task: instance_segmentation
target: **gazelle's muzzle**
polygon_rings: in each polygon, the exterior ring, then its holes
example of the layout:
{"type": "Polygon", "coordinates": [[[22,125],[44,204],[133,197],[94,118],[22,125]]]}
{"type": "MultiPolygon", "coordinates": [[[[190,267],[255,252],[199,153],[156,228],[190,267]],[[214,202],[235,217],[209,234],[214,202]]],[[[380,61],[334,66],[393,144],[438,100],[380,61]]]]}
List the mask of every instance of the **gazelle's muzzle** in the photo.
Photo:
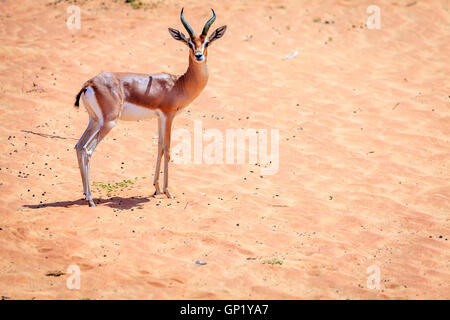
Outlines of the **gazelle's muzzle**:
{"type": "Polygon", "coordinates": [[[204,60],[204,56],[202,52],[197,51],[196,53],[195,51],[194,57],[195,55],[195,60],[200,62],[204,60]]]}

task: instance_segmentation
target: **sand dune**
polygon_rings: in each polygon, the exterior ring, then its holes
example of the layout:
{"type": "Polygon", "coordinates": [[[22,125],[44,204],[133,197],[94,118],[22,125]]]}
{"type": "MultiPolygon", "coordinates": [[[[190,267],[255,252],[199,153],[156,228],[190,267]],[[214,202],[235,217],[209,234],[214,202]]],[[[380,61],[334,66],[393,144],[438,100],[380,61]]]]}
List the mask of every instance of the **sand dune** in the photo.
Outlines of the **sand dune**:
{"type": "Polygon", "coordinates": [[[236,1],[143,1],[146,5],[136,10],[121,1],[77,1],[82,13],[81,30],[69,30],[66,25],[68,1],[7,1],[0,1],[0,195],[0,296],[13,299],[126,299],[130,298],[151,299],[327,299],[450,299],[450,167],[450,90],[449,43],[450,7],[448,1],[378,1],[381,11],[381,30],[369,30],[366,26],[368,1],[236,1]],[[182,5],[194,30],[201,29],[213,6],[218,16],[214,26],[229,25],[226,35],[211,47],[208,58],[210,77],[205,91],[175,119],[175,128],[194,130],[194,120],[201,120],[203,129],[227,130],[232,128],[279,129],[279,171],[273,175],[261,175],[259,165],[201,164],[171,164],[170,187],[176,199],[152,198],[152,178],[156,157],[157,121],[121,122],[98,147],[91,161],[91,180],[111,184],[130,178],[134,183],[109,193],[100,187],[93,188],[98,207],[89,209],[84,201],[74,146],[88,123],[86,111],[73,108],[74,98],[84,81],[103,71],[160,72],[183,73],[188,65],[187,48],[170,38],[166,27],[182,28],[178,15],[182,5]],[[65,286],[69,275],[47,276],[48,271],[66,271],[71,264],[81,269],[81,289],[71,291],[65,286]],[[367,288],[367,268],[376,265],[380,271],[380,289],[367,288]],[[264,263],[275,258],[283,264],[264,263]],[[208,264],[196,266],[197,259],[208,264]],[[285,59],[297,51],[297,57],[285,59]]]}

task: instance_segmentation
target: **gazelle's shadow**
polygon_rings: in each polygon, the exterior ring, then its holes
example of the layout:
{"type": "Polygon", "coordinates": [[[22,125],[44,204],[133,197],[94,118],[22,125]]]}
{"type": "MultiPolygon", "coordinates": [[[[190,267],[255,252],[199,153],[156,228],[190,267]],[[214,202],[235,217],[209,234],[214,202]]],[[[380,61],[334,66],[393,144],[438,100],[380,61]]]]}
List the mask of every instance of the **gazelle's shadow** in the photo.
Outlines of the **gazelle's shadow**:
{"type": "MultiPolygon", "coordinates": [[[[153,198],[149,197],[130,197],[126,198],[120,197],[113,197],[108,199],[94,199],[95,205],[105,205],[112,208],[124,210],[131,209],[139,206],[143,203],[149,202],[153,198]]],[[[38,209],[49,207],[65,207],[65,208],[73,206],[88,206],[86,199],[78,199],[80,200],[68,201],[63,201],[57,202],[36,204],[30,205],[24,205],[25,208],[38,209]]]]}

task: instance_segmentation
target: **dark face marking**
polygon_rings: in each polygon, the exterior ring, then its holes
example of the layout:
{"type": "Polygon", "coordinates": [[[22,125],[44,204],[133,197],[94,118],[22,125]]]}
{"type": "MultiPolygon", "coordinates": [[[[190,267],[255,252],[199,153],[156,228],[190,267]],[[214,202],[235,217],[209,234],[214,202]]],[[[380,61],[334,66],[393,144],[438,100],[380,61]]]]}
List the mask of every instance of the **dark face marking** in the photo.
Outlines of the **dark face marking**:
{"type": "Polygon", "coordinates": [[[207,54],[207,50],[206,48],[208,40],[203,36],[199,37],[194,37],[189,39],[188,44],[188,45],[190,49],[190,53],[196,62],[202,62],[206,60],[207,54]]]}

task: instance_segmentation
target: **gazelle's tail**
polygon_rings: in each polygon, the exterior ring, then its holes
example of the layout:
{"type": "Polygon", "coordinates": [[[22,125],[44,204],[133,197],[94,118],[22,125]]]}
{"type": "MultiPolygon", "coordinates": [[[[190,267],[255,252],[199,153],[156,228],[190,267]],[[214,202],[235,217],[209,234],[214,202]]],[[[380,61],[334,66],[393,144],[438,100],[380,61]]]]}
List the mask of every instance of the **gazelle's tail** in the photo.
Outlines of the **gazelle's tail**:
{"type": "Polygon", "coordinates": [[[86,82],[83,86],[79,92],[76,96],[76,98],[75,102],[74,107],[78,108],[79,106],[79,101],[82,93],[84,93],[89,84],[89,82],[86,82]]]}

